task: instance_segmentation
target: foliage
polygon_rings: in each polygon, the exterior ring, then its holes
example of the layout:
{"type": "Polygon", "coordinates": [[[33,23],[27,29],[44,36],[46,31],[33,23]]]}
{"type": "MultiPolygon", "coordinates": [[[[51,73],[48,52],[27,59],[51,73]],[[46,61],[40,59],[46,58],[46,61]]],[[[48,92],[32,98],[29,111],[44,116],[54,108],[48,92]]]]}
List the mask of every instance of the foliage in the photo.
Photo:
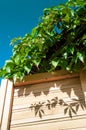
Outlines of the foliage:
{"type": "Polygon", "coordinates": [[[31,74],[40,72],[53,71],[57,69],[65,69],[71,71],[76,71],[80,69],[80,68],[85,69],[86,69],[86,18],[86,1],[84,0],[69,0],[69,1],[64,4],[63,4],[49,8],[45,8],[44,11],[43,15],[40,21],[36,27],[31,30],[33,31],[29,34],[26,34],[22,39],[21,37],[15,38],[11,41],[11,45],[13,46],[13,54],[10,58],[10,60],[6,61],[4,66],[0,69],[0,76],[6,78],[12,78],[15,82],[17,78],[18,79],[22,80],[25,74],[31,74]]]}

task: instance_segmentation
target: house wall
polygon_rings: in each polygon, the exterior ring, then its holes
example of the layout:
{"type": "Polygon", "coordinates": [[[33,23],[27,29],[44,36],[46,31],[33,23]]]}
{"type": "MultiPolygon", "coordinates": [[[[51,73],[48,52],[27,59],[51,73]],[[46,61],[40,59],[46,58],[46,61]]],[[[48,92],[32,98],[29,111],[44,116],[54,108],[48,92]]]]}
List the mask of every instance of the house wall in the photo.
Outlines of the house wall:
{"type": "MultiPolygon", "coordinates": [[[[8,113],[10,112],[9,119],[9,127],[6,128],[2,127],[0,128],[5,128],[0,130],[41,130],[69,130],[85,130],[86,128],[86,106],[85,102],[86,88],[86,73],[84,72],[71,74],[66,71],[57,71],[53,73],[42,73],[30,76],[26,76],[24,80],[26,81],[22,82],[18,82],[13,86],[13,90],[11,89],[10,89],[12,94],[11,95],[12,98],[8,99],[11,100],[10,109],[9,107],[10,111],[8,113]]],[[[2,117],[2,126],[4,122],[2,117]]]]}

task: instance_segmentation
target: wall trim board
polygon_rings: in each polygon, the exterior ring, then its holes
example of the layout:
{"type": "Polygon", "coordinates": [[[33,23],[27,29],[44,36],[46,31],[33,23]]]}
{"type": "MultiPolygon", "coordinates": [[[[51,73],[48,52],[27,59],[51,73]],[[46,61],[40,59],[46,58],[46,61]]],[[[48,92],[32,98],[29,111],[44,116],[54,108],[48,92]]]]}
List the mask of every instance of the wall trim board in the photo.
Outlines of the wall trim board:
{"type": "Polygon", "coordinates": [[[3,79],[1,83],[0,94],[0,126],[2,122],[3,112],[6,98],[6,94],[7,90],[8,80],[7,79],[3,79]]]}
{"type": "Polygon", "coordinates": [[[1,125],[1,130],[9,130],[10,121],[11,117],[11,110],[12,106],[13,94],[13,81],[12,83],[9,79],[8,81],[7,88],[5,101],[4,104],[3,115],[1,125]]]}
{"type": "MultiPolygon", "coordinates": [[[[56,81],[65,82],[65,79],[67,79],[70,86],[72,81],[73,85],[75,84],[73,83],[75,83],[73,78],[75,78],[75,80],[77,84],[76,84],[78,89],[75,89],[74,87],[76,86],[74,86],[73,87],[76,92],[79,88],[80,86],[80,91],[82,90],[83,94],[84,92],[84,97],[86,97],[86,71],[82,71],[79,73],[70,73],[67,71],[60,70],[60,71],[51,72],[47,73],[41,73],[32,75],[28,75],[24,77],[24,81],[18,81],[14,84],[12,80],[6,79],[2,80],[1,88],[0,92],[1,90],[1,97],[0,95],[1,100],[0,105],[0,130],[8,130],[12,128],[13,126],[11,125],[15,125],[15,121],[14,123],[11,117],[13,109],[14,111],[13,107],[13,103],[16,103],[14,102],[13,101],[14,97],[15,99],[15,93],[13,92],[17,92],[18,88],[19,89],[21,93],[21,89],[24,90],[24,87],[28,87],[28,89],[30,91],[29,89],[33,89],[31,88],[30,87],[31,84],[35,89],[35,83],[38,88],[40,87],[42,89],[43,86],[39,85],[42,83],[43,83],[47,84],[49,81],[51,85],[52,83],[50,82],[56,81]],[[70,81],[71,79],[71,82],[70,81]]],[[[81,115],[77,115],[77,116],[75,115],[73,120],[78,120],[78,117],[82,118],[80,119],[86,120],[86,116],[85,112],[83,115],[81,112],[81,115]]],[[[70,120],[69,117],[63,117],[63,119],[67,119],[70,120]]],[[[51,123],[53,119],[50,119],[50,116],[48,121],[51,120],[51,123]]],[[[22,98],[21,97],[21,95],[19,96],[18,94],[18,98],[22,98]]],[[[30,124],[32,124],[36,123],[34,122],[32,123],[30,124]]],[[[62,94],[65,92],[64,90],[62,94]]],[[[24,94],[23,97],[24,98],[25,98],[24,94]]],[[[63,89],[64,88],[60,89],[63,90],[63,89]]],[[[60,92],[59,89],[58,92],[60,92]]],[[[23,102],[22,99],[21,102],[23,102]]],[[[17,105],[16,108],[18,107],[17,105]]],[[[17,99],[17,95],[16,97],[17,99]]],[[[29,120],[28,118],[27,120],[29,120]]],[[[86,101],[86,98],[85,99],[86,101]]],[[[18,99],[19,100],[21,99],[18,99]]],[[[24,116],[25,118],[25,115],[24,116]]],[[[57,122],[57,119],[56,120],[57,122]]],[[[40,124],[40,121],[39,122],[40,124]]],[[[84,122],[83,123],[84,125],[84,122]]]]}
{"type": "Polygon", "coordinates": [[[68,79],[72,78],[76,78],[79,77],[79,73],[68,73],[70,72],[60,70],[60,71],[53,72],[49,73],[51,72],[47,73],[42,73],[31,75],[25,76],[25,77],[23,81],[17,81],[14,85],[14,87],[18,87],[21,86],[19,87],[26,85],[34,84],[38,84],[42,83],[55,81],[68,79]]]}
{"type": "Polygon", "coordinates": [[[81,71],[80,74],[80,76],[81,86],[85,97],[86,95],[86,71],[81,71]]]}

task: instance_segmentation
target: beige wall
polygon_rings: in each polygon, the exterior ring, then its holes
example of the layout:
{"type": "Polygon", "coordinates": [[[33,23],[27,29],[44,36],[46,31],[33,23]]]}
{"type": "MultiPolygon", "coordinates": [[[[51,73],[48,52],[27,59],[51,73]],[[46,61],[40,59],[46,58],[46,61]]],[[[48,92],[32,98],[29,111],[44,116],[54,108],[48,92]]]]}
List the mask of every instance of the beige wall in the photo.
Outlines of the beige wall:
{"type": "MultiPolygon", "coordinates": [[[[22,129],[29,130],[35,130],[39,129],[46,130],[53,130],[51,129],[58,130],[65,130],[74,129],[78,130],[85,129],[86,127],[86,111],[82,109],[86,108],[85,107],[85,102],[84,94],[82,90],[81,83],[79,75],[69,78],[67,77],[68,73],[62,73],[55,75],[55,77],[65,75],[65,78],[50,81],[42,83],[36,83],[28,85],[28,84],[24,86],[24,84],[21,88],[20,86],[15,88],[14,93],[14,98],[12,111],[11,130],[24,130],[22,129]],[[70,110],[68,112],[67,108],[70,106],[70,110]],[[31,105],[33,109],[31,111],[31,105]],[[58,101],[57,99],[58,97],[58,101]]],[[[41,74],[39,75],[37,79],[40,79],[41,77],[44,79],[41,74]]]]}
{"type": "MultiPolygon", "coordinates": [[[[8,109],[8,113],[12,112],[12,116],[10,113],[11,118],[11,122],[9,117],[8,119],[10,123],[10,127],[1,127],[5,129],[0,129],[3,130],[41,130],[85,130],[86,128],[86,107],[85,102],[86,88],[85,90],[86,84],[86,73],[77,73],[71,74],[65,71],[58,71],[54,73],[43,73],[25,77],[25,82],[17,82],[13,87],[13,91],[12,88],[9,91],[11,92],[9,100],[9,103],[11,100],[11,104],[9,104],[10,108],[10,112],[8,109]],[[13,103],[12,101],[13,98],[13,103]]],[[[5,120],[1,122],[4,124],[5,120]]]]}

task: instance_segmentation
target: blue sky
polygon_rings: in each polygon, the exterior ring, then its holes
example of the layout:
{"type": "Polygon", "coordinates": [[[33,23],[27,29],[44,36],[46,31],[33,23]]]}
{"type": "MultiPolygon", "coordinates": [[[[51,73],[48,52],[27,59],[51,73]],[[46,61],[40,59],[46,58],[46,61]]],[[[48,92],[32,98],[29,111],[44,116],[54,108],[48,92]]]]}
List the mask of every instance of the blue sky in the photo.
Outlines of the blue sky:
{"type": "Polygon", "coordinates": [[[42,16],[43,10],[45,8],[60,4],[61,3],[63,3],[68,0],[0,0],[0,66],[1,68],[4,64],[5,60],[8,60],[10,57],[12,53],[12,47],[8,44],[10,44],[10,40],[15,37],[22,36],[24,36],[26,32],[27,33],[30,33],[31,29],[36,26],[39,20],[39,17],[42,16]]]}

